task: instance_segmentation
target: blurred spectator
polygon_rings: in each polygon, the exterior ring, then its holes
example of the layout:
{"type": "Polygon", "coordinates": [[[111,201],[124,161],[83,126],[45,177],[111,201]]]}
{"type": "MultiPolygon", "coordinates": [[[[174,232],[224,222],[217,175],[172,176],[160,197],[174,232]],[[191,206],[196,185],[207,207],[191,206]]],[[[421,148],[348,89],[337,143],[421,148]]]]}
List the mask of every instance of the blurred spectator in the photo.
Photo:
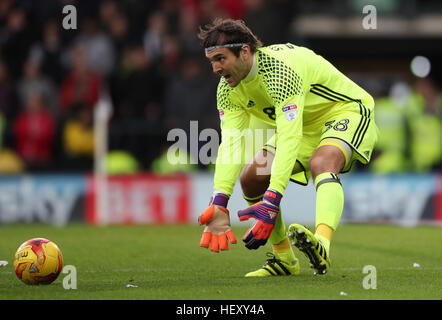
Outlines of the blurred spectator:
{"type": "Polygon", "coordinates": [[[107,172],[109,175],[132,174],[139,173],[140,166],[136,158],[128,152],[119,150],[109,151],[106,161],[107,167],[107,172]]]}
{"type": "Polygon", "coordinates": [[[411,137],[410,142],[410,155],[413,162],[413,170],[419,172],[424,172],[440,167],[442,156],[442,124],[440,120],[441,102],[441,98],[437,89],[431,80],[427,78],[417,78],[414,83],[413,91],[407,102],[408,109],[407,114],[411,137]]]}
{"type": "Polygon", "coordinates": [[[125,48],[122,62],[112,80],[111,90],[113,94],[114,109],[113,118],[111,126],[111,147],[114,149],[123,149],[130,152],[139,159],[142,166],[148,167],[158,152],[160,141],[163,134],[163,107],[162,102],[164,87],[164,80],[160,75],[149,54],[141,45],[136,45],[125,48]],[[149,141],[149,145],[139,144],[141,140],[149,141]]]}
{"type": "Polygon", "coordinates": [[[174,0],[161,0],[159,6],[160,4],[160,11],[165,14],[168,28],[168,32],[171,34],[177,34],[179,31],[179,23],[178,25],[179,17],[179,13],[181,6],[180,1],[174,0]]]}
{"type": "Polygon", "coordinates": [[[162,56],[164,49],[164,44],[165,38],[167,31],[167,27],[166,16],[160,11],[156,11],[148,17],[147,22],[146,30],[143,36],[143,43],[145,50],[151,54],[153,59],[158,59],[162,56]]]}
{"type": "MultiPolygon", "coordinates": [[[[132,0],[126,1],[122,1],[120,0],[119,3],[122,3],[122,7],[128,19],[130,26],[131,34],[133,34],[132,40],[139,41],[146,27],[146,17],[151,13],[158,9],[158,4],[165,0],[133,1],[132,0]]],[[[175,2],[177,0],[172,0],[175,2]]]]}
{"type": "Polygon", "coordinates": [[[204,26],[205,25],[209,23],[218,17],[226,17],[230,16],[216,5],[215,1],[203,1],[200,3],[199,14],[200,25],[204,26]]]}
{"type": "Polygon", "coordinates": [[[52,114],[54,113],[58,97],[57,89],[55,85],[51,80],[51,79],[41,74],[40,69],[40,63],[33,59],[29,59],[24,66],[24,70],[22,78],[17,82],[17,91],[21,106],[23,106],[28,101],[28,97],[35,92],[39,93],[43,100],[43,104],[48,107],[52,114]]]}
{"type": "Polygon", "coordinates": [[[11,81],[6,64],[0,60],[0,111],[7,120],[11,120],[15,117],[17,109],[17,100],[16,93],[14,89],[14,83],[11,81]]]}
{"type": "Polygon", "coordinates": [[[407,149],[409,134],[407,126],[406,105],[406,101],[408,94],[408,85],[401,83],[397,83],[392,87],[390,96],[379,97],[375,102],[375,120],[380,132],[379,138],[375,148],[375,155],[370,166],[371,170],[379,174],[398,173],[408,171],[411,165],[409,157],[407,157],[407,149]]]}
{"type": "Polygon", "coordinates": [[[113,0],[104,0],[106,1],[102,1],[99,7],[99,19],[101,24],[105,29],[109,29],[110,24],[111,24],[114,17],[120,14],[121,10],[121,9],[117,1],[113,0]]]}
{"type": "Polygon", "coordinates": [[[65,161],[69,169],[80,170],[91,170],[92,168],[94,152],[94,139],[93,116],[93,110],[85,107],[77,106],[71,112],[72,116],[67,120],[62,130],[63,142],[65,157],[64,161],[65,161]]]}
{"type": "Polygon", "coordinates": [[[179,59],[180,51],[178,40],[175,36],[167,35],[164,41],[164,53],[162,59],[162,63],[163,71],[168,80],[171,77],[168,77],[174,73],[179,64],[179,59]]]}
{"type": "Polygon", "coordinates": [[[124,47],[128,44],[130,40],[129,33],[129,27],[128,23],[127,18],[124,14],[116,14],[109,23],[108,28],[109,35],[113,45],[115,54],[116,61],[120,61],[124,47]]]}
{"type": "Polygon", "coordinates": [[[101,81],[100,75],[92,70],[89,65],[85,52],[82,47],[77,47],[73,54],[73,65],[70,72],[62,82],[60,90],[60,100],[59,104],[61,111],[66,112],[74,106],[84,106],[90,108],[94,107],[98,99],[101,81]]]}
{"type": "Polygon", "coordinates": [[[114,48],[108,35],[102,31],[100,26],[97,20],[91,17],[86,17],[81,23],[79,30],[81,31],[73,42],[73,47],[72,52],[68,53],[66,58],[68,64],[72,63],[75,58],[71,58],[73,53],[75,55],[76,48],[82,47],[85,52],[89,66],[104,77],[108,76],[112,72],[115,62],[115,53],[114,48]]]}
{"type": "Polygon", "coordinates": [[[7,149],[3,149],[1,150],[0,151],[0,174],[19,174],[23,172],[25,168],[25,166],[23,162],[19,156],[14,150],[7,149]]]}
{"type": "Polygon", "coordinates": [[[247,25],[253,30],[258,37],[266,46],[275,43],[284,43],[289,41],[287,35],[290,28],[290,22],[285,20],[283,15],[277,11],[274,5],[269,5],[269,2],[264,0],[245,0],[245,20],[247,21],[247,25]]]}
{"type": "Polygon", "coordinates": [[[185,10],[181,10],[179,22],[180,24],[180,30],[178,34],[179,43],[180,47],[180,51],[186,53],[202,54],[201,46],[200,41],[197,36],[198,28],[199,24],[198,15],[197,11],[189,8],[185,10]]]}
{"type": "Polygon", "coordinates": [[[218,9],[221,13],[223,12],[226,14],[222,16],[228,17],[234,19],[244,19],[244,0],[214,0],[215,3],[218,9]]]}
{"type": "Polygon", "coordinates": [[[24,110],[20,112],[14,123],[14,131],[18,153],[21,157],[29,170],[45,170],[50,169],[53,152],[53,143],[55,131],[55,122],[52,114],[47,109],[43,103],[43,99],[39,93],[35,93],[28,95],[24,110]]]}
{"type": "Polygon", "coordinates": [[[4,1],[0,1],[0,20],[2,23],[2,24],[6,21],[8,16],[12,10],[14,5],[15,0],[2,0],[4,1]]]}
{"type": "Polygon", "coordinates": [[[441,96],[432,82],[426,78],[417,78],[412,88],[407,83],[399,82],[392,85],[390,97],[383,97],[376,100],[376,121],[381,132],[376,148],[376,154],[370,167],[375,172],[379,173],[426,172],[441,168],[442,152],[442,123],[440,119],[440,113],[442,109],[442,103],[441,96]]]}
{"type": "Polygon", "coordinates": [[[6,24],[1,33],[0,42],[2,57],[8,66],[11,78],[14,80],[20,77],[24,62],[27,58],[28,52],[30,45],[30,36],[31,36],[27,27],[27,20],[26,13],[21,7],[16,7],[8,11],[6,24]]]}
{"type": "Polygon", "coordinates": [[[117,1],[113,0],[106,0],[101,3],[99,11],[99,19],[102,27],[105,32],[109,35],[111,43],[114,48],[115,56],[115,61],[118,63],[121,59],[121,55],[124,48],[131,40],[131,36],[128,18],[126,14],[117,1]]]}
{"type": "MultiPolygon", "coordinates": [[[[141,45],[135,45],[126,48],[123,55],[123,59],[119,69],[113,78],[113,91],[115,98],[115,116],[128,118],[135,117],[144,117],[152,112],[148,109],[160,107],[154,106],[160,104],[162,97],[164,79],[160,76],[156,67],[153,63],[150,53],[144,49],[141,45]]],[[[155,117],[152,121],[160,121],[155,117]]]]}
{"type": "Polygon", "coordinates": [[[29,54],[31,59],[39,62],[41,66],[41,72],[45,75],[49,76],[51,80],[60,83],[63,75],[63,68],[61,63],[62,51],[62,41],[59,28],[60,28],[59,22],[54,20],[50,20],[44,23],[42,41],[34,43],[29,54]]]}
{"type": "Polygon", "coordinates": [[[434,82],[434,81],[427,77],[428,78],[416,78],[414,85],[416,93],[421,95],[425,102],[425,112],[435,116],[442,120],[442,94],[434,82]]]}
{"type": "MultiPolygon", "coordinates": [[[[190,121],[194,120],[198,122],[199,131],[205,128],[219,128],[219,121],[216,109],[216,81],[206,74],[207,69],[200,56],[189,55],[182,58],[181,67],[168,84],[165,93],[165,109],[166,115],[165,124],[167,131],[176,128],[180,128],[187,132],[187,137],[190,137],[190,121]]],[[[199,155],[191,155],[197,159],[199,155]]],[[[186,146],[190,146],[190,141],[188,141],[186,146]]]]}
{"type": "Polygon", "coordinates": [[[2,113],[0,111],[0,151],[3,147],[3,138],[5,127],[6,122],[4,117],[2,113]]]}
{"type": "Polygon", "coordinates": [[[191,173],[196,171],[199,167],[195,164],[195,161],[188,152],[187,150],[169,145],[165,145],[162,149],[161,153],[157,158],[153,160],[150,170],[157,175],[168,175],[178,173],[191,173]],[[173,161],[170,161],[169,157],[172,157],[173,161]]]}

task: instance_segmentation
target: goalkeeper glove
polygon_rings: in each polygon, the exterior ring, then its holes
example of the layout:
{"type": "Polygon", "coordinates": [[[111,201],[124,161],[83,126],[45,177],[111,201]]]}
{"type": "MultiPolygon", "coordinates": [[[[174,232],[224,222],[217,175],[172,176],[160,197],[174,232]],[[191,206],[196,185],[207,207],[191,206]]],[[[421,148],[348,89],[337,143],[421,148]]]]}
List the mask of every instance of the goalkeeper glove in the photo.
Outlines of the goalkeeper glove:
{"type": "Polygon", "coordinates": [[[199,217],[198,221],[200,225],[206,225],[200,242],[200,246],[208,248],[210,244],[210,250],[218,253],[220,249],[223,250],[228,250],[228,240],[233,244],[237,243],[237,241],[230,226],[229,212],[226,207],[229,197],[226,195],[218,193],[212,197],[208,208],[205,209],[199,217]]]}
{"type": "Polygon", "coordinates": [[[243,237],[243,241],[248,249],[257,249],[261,246],[265,245],[270,235],[273,230],[276,219],[279,213],[279,206],[282,196],[280,193],[272,190],[267,190],[264,195],[263,200],[243,210],[238,211],[238,215],[241,222],[253,218],[257,220],[247,231],[243,237]]]}

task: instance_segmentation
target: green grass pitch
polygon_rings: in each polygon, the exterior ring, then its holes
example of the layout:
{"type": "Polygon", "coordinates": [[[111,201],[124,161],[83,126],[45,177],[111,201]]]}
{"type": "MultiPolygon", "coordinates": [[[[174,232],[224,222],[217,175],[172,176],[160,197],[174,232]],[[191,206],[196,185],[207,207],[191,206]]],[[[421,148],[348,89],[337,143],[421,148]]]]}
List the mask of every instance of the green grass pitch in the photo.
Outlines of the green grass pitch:
{"type": "Polygon", "coordinates": [[[0,300],[46,299],[81,300],[121,299],[170,300],[326,300],[357,300],[442,299],[442,229],[437,227],[418,227],[410,228],[382,225],[342,224],[335,235],[331,250],[332,267],[328,274],[323,276],[314,276],[304,256],[294,248],[301,264],[300,276],[257,278],[245,278],[244,274],[259,267],[265,262],[266,252],[270,251],[270,244],[255,251],[247,250],[240,240],[247,227],[235,227],[234,231],[239,243],[230,246],[230,250],[216,254],[198,246],[203,226],[125,226],[95,227],[82,224],[72,224],[66,227],[54,227],[32,224],[27,225],[0,225],[0,260],[6,260],[10,264],[0,268],[0,300]],[[13,256],[18,246],[24,241],[36,237],[45,237],[57,243],[63,252],[65,265],[74,265],[77,271],[77,289],[67,290],[63,288],[63,278],[68,275],[62,273],[55,282],[47,286],[27,286],[19,281],[13,270],[13,256]],[[376,269],[376,289],[363,289],[364,277],[374,275],[362,273],[365,265],[373,265],[376,269]]]}

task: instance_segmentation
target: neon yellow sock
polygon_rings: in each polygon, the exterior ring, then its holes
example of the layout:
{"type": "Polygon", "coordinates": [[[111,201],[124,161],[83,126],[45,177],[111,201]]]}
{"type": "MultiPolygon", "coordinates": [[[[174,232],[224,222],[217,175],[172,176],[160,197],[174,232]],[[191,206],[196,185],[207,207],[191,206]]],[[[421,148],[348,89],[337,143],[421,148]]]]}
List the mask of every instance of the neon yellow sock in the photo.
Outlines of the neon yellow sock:
{"type": "Polygon", "coordinates": [[[280,243],[276,244],[272,244],[272,248],[274,253],[278,253],[285,252],[291,248],[290,243],[288,237],[285,237],[280,243]]]}
{"type": "Polygon", "coordinates": [[[321,235],[326,238],[327,238],[330,242],[334,233],[334,230],[330,227],[328,225],[322,224],[318,224],[318,225],[316,229],[315,233],[321,235]]]}
{"type": "Polygon", "coordinates": [[[320,240],[322,244],[326,247],[326,251],[329,252],[330,246],[330,244],[334,231],[332,228],[324,224],[319,224],[316,229],[315,234],[314,234],[316,238],[320,240]]]}
{"type": "Polygon", "coordinates": [[[271,245],[276,258],[289,264],[293,262],[292,261],[296,259],[295,255],[289,241],[288,237],[286,236],[280,243],[271,245]]]}
{"type": "Polygon", "coordinates": [[[322,235],[315,233],[314,236],[322,243],[325,248],[328,255],[330,255],[330,240],[322,235]]]}
{"type": "Polygon", "coordinates": [[[279,207],[280,212],[277,217],[275,223],[274,228],[269,238],[269,243],[273,245],[278,245],[282,243],[283,240],[287,238],[287,234],[285,225],[282,218],[281,207],[279,207]]]}
{"type": "Polygon", "coordinates": [[[316,200],[316,228],[321,224],[328,226],[334,231],[337,229],[342,213],[344,204],[344,193],[339,179],[337,175],[333,173],[328,172],[317,175],[314,182],[317,191],[316,200]]]}

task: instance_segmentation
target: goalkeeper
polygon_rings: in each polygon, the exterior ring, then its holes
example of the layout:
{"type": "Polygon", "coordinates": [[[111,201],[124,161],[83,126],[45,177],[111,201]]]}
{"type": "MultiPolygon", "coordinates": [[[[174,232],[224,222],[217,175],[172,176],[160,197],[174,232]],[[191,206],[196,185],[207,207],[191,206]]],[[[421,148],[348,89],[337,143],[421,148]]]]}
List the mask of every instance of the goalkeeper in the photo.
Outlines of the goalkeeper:
{"type": "Polygon", "coordinates": [[[330,242],[338,226],[343,209],[344,197],[339,174],[349,171],[355,159],[367,165],[378,136],[378,130],[374,122],[374,101],[369,94],[339,71],[326,60],[309,49],[291,44],[277,44],[264,47],[242,20],[215,19],[212,23],[200,29],[199,35],[214,72],[221,77],[217,91],[217,103],[221,120],[221,138],[214,176],[214,190],[209,207],[199,216],[199,223],[206,226],[199,244],[216,252],[228,249],[228,242],[237,243],[230,226],[228,201],[239,176],[244,198],[250,206],[238,212],[239,220],[257,219],[242,238],[247,249],[257,249],[268,241],[272,244],[273,256],[261,268],[245,276],[299,275],[299,264],[290,243],[299,249],[307,258],[317,273],[325,274],[330,266],[330,242]],[[316,223],[314,233],[299,224],[291,224],[286,232],[279,205],[290,180],[306,186],[311,177],[316,189],[316,223]],[[250,127],[254,119],[258,119],[275,128],[276,132],[248,162],[234,161],[238,153],[243,155],[246,148],[243,132],[250,127]]]}

